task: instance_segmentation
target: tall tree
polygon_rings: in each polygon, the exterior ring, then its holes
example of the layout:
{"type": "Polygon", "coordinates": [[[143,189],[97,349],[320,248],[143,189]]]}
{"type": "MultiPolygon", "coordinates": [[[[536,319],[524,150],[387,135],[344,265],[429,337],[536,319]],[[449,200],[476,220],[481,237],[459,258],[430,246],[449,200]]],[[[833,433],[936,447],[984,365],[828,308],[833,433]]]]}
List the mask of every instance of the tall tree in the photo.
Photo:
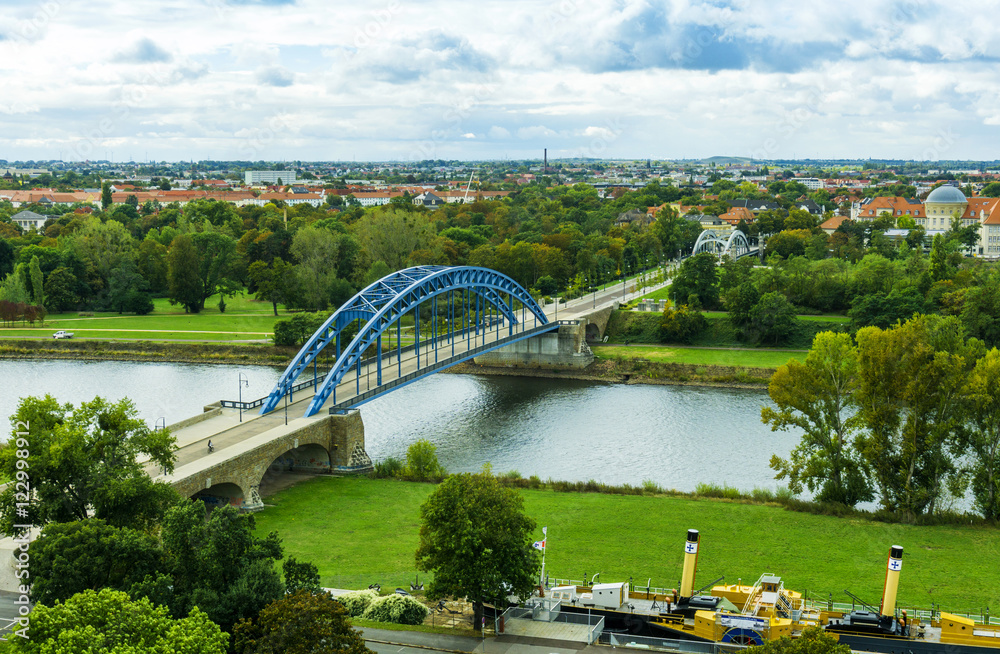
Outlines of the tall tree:
{"type": "Polygon", "coordinates": [[[110,182],[104,182],[102,185],[102,195],[101,197],[102,211],[107,211],[112,204],[112,191],[110,182]]]}
{"type": "Polygon", "coordinates": [[[670,287],[670,295],[675,304],[687,304],[693,307],[716,308],[719,302],[717,259],[712,253],[702,253],[685,259],[681,265],[670,287]],[[696,302],[692,300],[692,295],[696,297],[696,302]]]}
{"type": "Polygon", "coordinates": [[[15,485],[10,485],[0,496],[0,531],[9,535],[21,530],[14,525],[42,526],[50,522],[82,520],[88,517],[88,509],[94,505],[98,519],[105,517],[99,498],[117,495],[119,500],[106,504],[118,508],[131,506],[134,499],[136,507],[145,506],[144,502],[127,496],[133,491],[148,492],[149,486],[133,486],[132,480],[147,477],[139,458],[144,458],[169,471],[173,470],[174,438],[166,431],[152,431],[138,416],[134,406],[127,398],[113,404],[99,397],[75,407],[71,404],[60,405],[52,396],[23,398],[11,420],[15,432],[27,432],[0,449],[0,471],[13,480],[17,475],[19,459],[17,451],[27,451],[34,499],[27,508],[27,516],[21,515],[15,485]],[[23,424],[31,425],[29,429],[18,429],[23,424]]]}
{"type": "Polygon", "coordinates": [[[167,277],[170,302],[174,304],[181,304],[187,312],[196,313],[200,311],[204,302],[199,274],[200,261],[198,252],[191,237],[186,234],[181,234],[174,239],[167,254],[167,277]]]}
{"type": "Polygon", "coordinates": [[[285,594],[285,589],[274,563],[282,557],[281,543],[274,531],[262,538],[255,535],[255,522],[252,514],[244,514],[234,507],[229,505],[214,509],[206,522],[204,504],[189,502],[174,506],[165,514],[161,536],[172,579],[170,604],[175,615],[184,615],[195,605],[206,611],[211,619],[228,630],[241,619],[255,616],[264,607],[285,594]]]}
{"type": "Polygon", "coordinates": [[[509,595],[528,597],[537,581],[539,560],[531,546],[535,522],[524,514],[523,500],[516,490],[503,487],[488,470],[478,474],[464,473],[450,476],[434,490],[421,507],[420,543],[416,555],[417,568],[434,574],[427,591],[430,598],[467,596],[480,611],[483,601],[498,602],[509,595]]]}
{"type": "Polygon", "coordinates": [[[858,382],[856,394],[859,420],[865,429],[857,440],[861,454],[872,472],[884,508],[912,520],[918,515],[935,510],[939,499],[958,490],[955,460],[948,454],[965,417],[963,391],[967,374],[983,354],[983,344],[974,338],[966,341],[961,322],[956,317],[920,316],[889,330],[867,327],[857,332],[858,382]]]}
{"type": "Polygon", "coordinates": [[[230,237],[220,233],[206,232],[194,233],[191,237],[198,254],[198,277],[200,285],[199,310],[203,309],[207,299],[224,288],[234,286],[231,277],[235,260],[236,241],[230,237]]]}
{"type": "Polygon", "coordinates": [[[90,518],[66,523],[50,523],[44,527],[39,537],[30,544],[29,553],[32,566],[31,601],[49,606],[69,600],[73,595],[89,590],[97,591],[103,588],[126,591],[149,575],[154,575],[163,569],[162,553],[156,538],[133,529],[113,527],[98,519],[90,518]]]}
{"type": "Polygon", "coordinates": [[[373,261],[383,260],[393,271],[405,268],[412,253],[427,246],[434,234],[432,225],[424,214],[405,211],[398,209],[381,209],[367,214],[354,226],[359,240],[373,261]]]}
{"type": "Polygon", "coordinates": [[[48,304],[48,308],[55,312],[60,312],[72,309],[79,303],[79,297],[75,290],[78,284],[77,278],[68,268],[61,266],[50,272],[44,283],[44,288],[48,304]]]}
{"type": "Polygon", "coordinates": [[[971,476],[971,487],[976,507],[986,519],[993,520],[1000,519],[1000,352],[994,347],[978,362],[970,375],[965,391],[968,402],[969,427],[961,433],[958,445],[959,452],[969,454],[965,457],[967,469],[971,476]]]}
{"type": "Polygon", "coordinates": [[[324,310],[330,302],[330,290],[333,282],[336,278],[338,245],[336,236],[327,229],[307,227],[298,231],[293,238],[291,251],[298,262],[296,269],[299,282],[300,298],[304,308],[312,310],[324,310]]]}
{"type": "Polygon", "coordinates": [[[773,455],[769,466],[777,472],[776,479],[787,479],[790,490],[797,493],[805,486],[821,501],[837,502],[852,506],[859,502],[872,500],[873,495],[862,468],[851,447],[851,437],[857,427],[858,417],[854,412],[852,395],[857,381],[857,358],[850,335],[822,332],[816,336],[804,364],[794,359],[777,369],[770,381],[768,391],[777,408],[763,407],[761,413],[762,422],[771,426],[772,431],[798,428],[804,433],[787,460],[773,455]]]}
{"type": "Polygon", "coordinates": [[[43,276],[40,265],[39,260],[37,256],[33,256],[29,265],[29,278],[31,285],[32,301],[37,306],[45,306],[45,297],[43,281],[43,276]]]}
{"type": "Polygon", "coordinates": [[[256,288],[256,296],[258,300],[271,302],[274,316],[278,316],[278,303],[287,304],[294,291],[293,268],[279,257],[275,257],[270,265],[263,261],[256,261],[249,266],[248,275],[252,283],[256,288]]]}

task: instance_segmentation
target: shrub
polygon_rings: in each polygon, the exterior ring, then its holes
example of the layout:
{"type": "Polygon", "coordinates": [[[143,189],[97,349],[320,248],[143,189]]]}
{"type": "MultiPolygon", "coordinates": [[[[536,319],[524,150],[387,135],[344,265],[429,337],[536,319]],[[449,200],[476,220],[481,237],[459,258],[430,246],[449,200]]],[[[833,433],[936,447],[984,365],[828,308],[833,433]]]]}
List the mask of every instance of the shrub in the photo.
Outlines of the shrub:
{"type": "Polygon", "coordinates": [[[528,479],[529,488],[534,489],[539,489],[543,487],[543,483],[540,478],[536,475],[531,475],[528,479]]]}
{"type": "Polygon", "coordinates": [[[774,501],[774,492],[766,488],[756,487],[749,493],[753,500],[763,503],[774,501]]]}
{"type": "Polygon", "coordinates": [[[389,622],[399,624],[420,625],[430,612],[428,608],[411,596],[407,595],[392,594],[387,596],[379,597],[372,601],[362,616],[365,619],[380,622],[389,622]]]}
{"type": "Polygon", "coordinates": [[[358,617],[365,613],[374,601],[379,597],[378,592],[373,589],[366,589],[364,590],[354,591],[337,596],[335,599],[343,605],[348,614],[354,617],[358,617]]]}
{"type": "Polygon", "coordinates": [[[649,494],[659,494],[663,493],[663,490],[657,483],[650,479],[644,479],[642,482],[642,490],[649,494]]]}
{"type": "Polygon", "coordinates": [[[389,457],[383,460],[375,462],[373,471],[370,476],[379,479],[401,477],[404,469],[404,465],[400,460],[393,457],[389,457]]]}
{"type": "Polygon", "coordinates": [[[439,463],[436,453],[436,445],[425,439],[421,439],[411,444],[407,451],[405,472],[408,477],[416,481],[435,480],[441,480],[447,473],[439,463]]]}
{"type": "Polygon", "coordinates": [[[511,470],[502,474],[502,478],[514,480],[522,479],[522,475],[516,470],[511,470]]]}

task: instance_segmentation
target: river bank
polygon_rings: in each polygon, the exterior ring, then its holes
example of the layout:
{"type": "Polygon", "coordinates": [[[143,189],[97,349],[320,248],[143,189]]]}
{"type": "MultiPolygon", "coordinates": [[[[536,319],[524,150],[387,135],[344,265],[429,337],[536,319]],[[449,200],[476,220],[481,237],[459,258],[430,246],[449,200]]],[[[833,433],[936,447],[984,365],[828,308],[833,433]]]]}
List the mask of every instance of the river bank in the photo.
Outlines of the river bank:
{"type": "MultiPolygon", "coordinates": [[[[95,361],[121,361],[175,363],[244,364],[285,368],[295,355],[297,348],[249,344],[165,343],[143,341],[47,340],[26,340],[0,340],[0,359],[21,360],[25,359],[95,361]]],[[[450,373],[568,379],[633,384],[655,384],[750,388],[765,388],[775,368],[728,366],[710,364],[657,362],[641,358],[617,357],[613,359],[598,359],[584,370],[556,370],[490,367],[468,362],[457,365],[445,371],[450,373]]]]}

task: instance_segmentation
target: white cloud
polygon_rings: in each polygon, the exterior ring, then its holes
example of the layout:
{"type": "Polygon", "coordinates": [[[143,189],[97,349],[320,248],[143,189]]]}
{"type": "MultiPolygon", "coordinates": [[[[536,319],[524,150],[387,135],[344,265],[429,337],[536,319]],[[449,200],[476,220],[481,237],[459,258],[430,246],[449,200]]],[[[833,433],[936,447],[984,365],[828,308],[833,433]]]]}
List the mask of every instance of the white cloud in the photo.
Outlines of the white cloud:
{"type": "Polygon", "coordinates": [[[941,128],[957,134],[948,156],[995,159],[1000,83],[994,72],[1000,46],[986,17],[1000,10],[1000,0],[985,0],[972,7],[940,0],[815,3],[803,12],[799,1],[701,0],[484,0],[473,9],[458,0],[430,0],[420,3],[378,0],[330,9],[322,0],[199,3],[195,1],[95,0],[85,5],[63,2],[5,8],[0,25],[0,72],[5,86],[0,108],[0,134],[18,134],[18,140],[0,141],[0,159],[53,159],[78,144],[144,150],[155,159],[237,155],[252,141],[257,158],[344,158],[536,156],[540,146],[572,154],[603,143],[604,156],[684,157],[763,152],[771,156],[919,156],[941,128]],[[259,130],[275,116],[289,117],[270,140],[259,130]]]}

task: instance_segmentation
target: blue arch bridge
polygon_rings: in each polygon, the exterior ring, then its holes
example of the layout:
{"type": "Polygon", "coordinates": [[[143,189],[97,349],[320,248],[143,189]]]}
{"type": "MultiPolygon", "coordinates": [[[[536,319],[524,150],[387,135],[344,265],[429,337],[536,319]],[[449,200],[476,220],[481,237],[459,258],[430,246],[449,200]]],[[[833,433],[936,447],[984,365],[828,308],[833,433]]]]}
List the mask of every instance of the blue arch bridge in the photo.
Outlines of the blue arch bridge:
{"type": "Polygon", "coordinates": [[[277,409],[283,401],[294,401],[294,394],[310,387],[316,390],[305,412],[306,417],[317,414],[329,400],[329,413],[343,413],[392,390],[433,373],[513,343],[558,330],[561,324],[575,324],[575,321],[550,322],[542,309],[525,289],[505,275],[489,269],[474,267],[418,266],[395,272],[368,286],[332,314],[298,352],[267,397],[255,402],[263,415],[277,409]],[[328,371],[320,378],[320,360],[328,371]]]}
{"type": "Polygon", "coordinates": [[[718,233],[713,230],[704,230],[699,236],[692,250],[692,255],[707,252],[720,256],[728,256],[735,260],[745,256],[758,254],[758,246],[751,247],[748,239],[744,233],[739,230],[734,230],[727,235],[718,233]]]}

